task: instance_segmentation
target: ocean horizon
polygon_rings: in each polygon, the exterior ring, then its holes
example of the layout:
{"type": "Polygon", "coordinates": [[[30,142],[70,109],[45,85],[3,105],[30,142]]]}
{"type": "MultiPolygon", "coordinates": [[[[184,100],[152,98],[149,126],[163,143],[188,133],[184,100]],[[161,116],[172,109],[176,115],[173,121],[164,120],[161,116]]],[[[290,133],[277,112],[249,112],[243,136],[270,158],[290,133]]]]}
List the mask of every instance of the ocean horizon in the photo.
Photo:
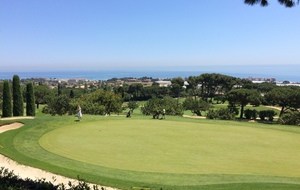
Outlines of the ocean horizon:
{"type": "Polygon", "coordinates": [[[135,78],[148,77],[165,79],[170,78],[181,77],[198,76],[204,73],[218,73],[235,77],[240,78],[246,78],[250,77],[257,78],[275,78],[277,82],[287,81],[296,82],[300,82],[300,78],[298,74],[285,73],[279,74],[256,73],[238,72],[223,72],[201,71],[186,71],[170,70],[172,71],[160,70],[157,71],[153,70],[132,70],[134,71],[126,70],[85,70],[81,71],[77,70],[69,70],[65,71],[21,71],[17,72],[13,71],[0,71],[0,79],[5,80],[13,78],[13,75],[18,75],[20,79],[37,78],[58,79],[62,79],[83,78],[89,80],[107,80],[113,78],[118,78],[131,77],[135,78]]]}

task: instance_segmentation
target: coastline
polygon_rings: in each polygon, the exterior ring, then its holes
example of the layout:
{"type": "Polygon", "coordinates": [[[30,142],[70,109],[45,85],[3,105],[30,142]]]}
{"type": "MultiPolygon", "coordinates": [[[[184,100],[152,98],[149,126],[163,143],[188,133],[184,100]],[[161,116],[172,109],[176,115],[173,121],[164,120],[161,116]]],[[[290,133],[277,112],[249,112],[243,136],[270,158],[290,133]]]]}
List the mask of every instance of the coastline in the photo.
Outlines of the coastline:
{"type": "Polygon", "coordinates": [[[230,76],[241,78],[247,78],[251,77],[256,78],[275,78],[277,82],[281,82],[286,80],[293,82],[300,82],[300,77],[297,73],[292,73],[296,71],[291,69],[292,72],[286,72],[282,71],[274,72],[270,72],[266,71],[265,74],[262,70],[254,71],[252,70],[248,72],[242,69],[239,71],[230,71],[226,70],[222,71],[222,67],[216,70],[160,70],[84,70],[80,71],[76,70],[60,71],[0,71],[0,80],[6,80],[12,79],[13,75],[19,75],[20,79],[40,78],[55,79],[64,79],[83,78],[89,80],[106,80],[114,78],[121,78],[130,77],[137,78],[146,77],[167,79],[168,78],[198,76],[204,73],[218,73],[230,76]]]}

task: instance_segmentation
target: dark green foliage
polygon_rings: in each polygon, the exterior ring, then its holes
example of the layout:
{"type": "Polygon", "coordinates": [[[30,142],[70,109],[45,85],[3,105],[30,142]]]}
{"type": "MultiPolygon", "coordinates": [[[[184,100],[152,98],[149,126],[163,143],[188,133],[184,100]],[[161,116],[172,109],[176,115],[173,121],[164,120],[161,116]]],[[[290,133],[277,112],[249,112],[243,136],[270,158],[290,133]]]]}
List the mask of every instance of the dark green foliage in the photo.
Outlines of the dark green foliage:
{"type": "Polygon", "coordinates": [[[75,96],[75,95],[73,91],[73,89],[72,91],[71,89],[69,97],[72,98],[76,97],[75,96]]]}
{"type": "Polygon", "coordinates": [[[11,92],[9,84],[8,80],[4,81],[3,92],[3,96],[2,113],[2,117],[11,117],[12,115],[12,101],[11,92]]]}
{"type": "Polygon", "coordinates": [[[13,95],[13,116],[23,116],[24,114],[23,99],[21,91],[20,80],[19,76],[18,75],[14,75],[13,78],[13,85],[12,89],[13,95]]]}
{"type": "Polygon", "coordinates": [[[235,104],[234,103],[230,103],[230,101],[227,107],[233,114],[234,112],[236,116],[237,115],[239,114],[239,110],[235,104]]]}
{"type": "Polygon", "coordinates": [[[273,121],[274,119],[274,117],[276,114],[274,110],[261,110],[263,111],[259,111],[259,117],[263,122],[267,117],[268,119],[268,121],[273,121]]]}
{"type": "Polygon", "coordinates": [[[283,116],[278,119],[278,123],[285,125],[298,125],[299,127],[300,123],[300,112],[298,111],[290,111],[288,112],[283,114],[283,116]]]}
{"type": "Polygon", "coordinates": [[[143,85],[139,83],[135,83],[137,84],[131,84],[129,87],[127,92],[131,95],[131,99],[134,100],[142,100],[143,85]]]}
{"type": "Polygon", "coordinates": [[[60,96],[62,93],[62,87],[61,83],[58,83],[58,94],[56,95],[60,96]]]}
{"type": "MultiPolygon", "coordinates": [[[[269,2],[268,4],[268,0],[244,0],[245,3],[250,5],[259,4],[264,7],[264,6],[268,6],[269,2]]],[[[289,8],[294,6],[296,5],[296,1],[292,0],[278,0],[278,2],[286,7],[290,7],[289,8]]],[[[297,0],[298,5],[299,4],[299,0],[297,0]]]]}
{"type": "Polygon", "coordinates": [[[33,85],[32,83],[28,83],[26,86],[26,115],[29,116],[35,116],[35,105],[34,92],[33,85]]]}
{"type": "Polygon", "coordinates": [[[201,97],[207,100],[208,98],[212,98],[217,94],[221,95],[229,91],[234,87],[232,86],[239,84],[240,80],[237,79],[237,78],[225,75],[214,73],[203,73],[205,74],[201,74],[197,79],[197,83],[200,84],[201,84],[201,97]]]}
{"type": "Polygon", "coordinates": [[[82,95],[80,98],[72,100],[70,111],[71,114],[76,113],[77,106],[80,105],[82,110],[82,113],[96,115],[100,115],[109,114],[112,112],[116,113],[120,113],[122,110],[122,106],[123,100],[120,93],[116,94],[112,91],[107,91],[103,89],[99,89],[91,93],[82,95]]]}
{"type": "Polygon", "coordinates": [[[184,80],[182,78],[178,77],[177,78],[173,78],[171,81],[171,88],[172,96],[175,97],[180,97],[180,92],[181,92],[183,88],[182,88],[184,84],[184,80]]]}
{"type": "Polygon", "coordinates": [[[70,100],[68,96],[66,95],[59,95],[61,96],[57,96],[50,100],[49,101],[47,105],[48,106],[45,106],[42,112],[47,114],[56,115],[56,114],[61,116],[68,113],[70,109],[71,105],[70,104],[70,100]]]}
{"type": "Polygon", "coordinates": [[[197,115],[198,116],[202,116],[201,111],[207,111],[211,106],[208,102],[204,101],[201,99],[196,99],[191,97],[187,97],[189,98],[186,98],[182,105],[185,110],[191,110],[192,113],[197,115]]]}
{"type": "Polygon", "coordinates": [[[183,109],[182,105],[178,102],[178,100],[168,96],[162,99],[158,98],[153,98],[147,101],[143,107],[141,108],[142,114],[147,115],[151,115],[157,112],[160,113],[161,113],[164,108],[166,112],[166,115],[180,115],[180,117],[183,113],[183,109]]]}
{"type": "Polygon", "coordinates": [[[128,103],[128,107],[131,111],[132,113],[133,111],[133,110],[139,107],[139,104],[135,101],[129,101],[128,103]]]}
{"type": "MultiPolygon", "coordinates": [[[[61,184],[57,185],[55,185],[51,182],[44,179],[40,179],[32,180],[28,178],[24,179],[21,178],[13,173],[13,171],[9,171],[9,170],[1,166],[0,171],[0,189],[7,190],[93,190],[99,190],[99,188],[95,185],[91,188],[87,183],[78,177],[78,182],[76,185],[72,184],[73,183],[69,181],[68,185],[61,184]]],[[[100,190],[105,190],[102,186],[100,190]]]]}
{"type": "Polygon", "coordinates": [[[266,93],[269,92],[276,87],[276,84],[268,82],[264,82],[260,84],[259,83],[257,90],[262,93],[266,93]]]}
{"type": "Polygon", "coordinates": [[[216,119],[217,118],[217,114],[215,110],[211,109],[209,110],[208,111],[206,115],[206,118],[209,119],[216,119]]]}
{"type": "Polygon", "coordinates": [[[235,113],[233,112],[228,108],[222,108],[218,110],[216,110],[210,109],[207,114],[206,118],[208,119],[212,119],[227,120],[234,120],[235,118],[235,113]]]}
{"type": "Polygon", "coordinates": [[[230,104],[235,105],[241,105],[240,119],[241,118],[242,120],[244,109],[244,107],[249,103],[253,105],[258,106],[260,103],[261,96],[256,90],[250,89],[233,89],[226,94],[226,98],[229,102],[230,104]]]}
{"type": "Polygon", "coordinates": [[[45,104],[54,97],[54,93],[48,86],[44,85],[36,85],[38,86],[34,86],[34,89],[35,101],[37,109],[38,109],[40,104],[45,104]]]}
{"type": "Polygon", "coordinates": [[[269,104],[273,105],[277,105],[281,106],[281,111],[279,117],[281,117],[284,112],[288,110],[296,110],[300,108],[300,88],[298,87],[277,87],[273,89],[265,95],[265,99],[269,104]]]}
{"type": "Polygon", "coordinates": [[[257,118],[257,114],[258,114],[257,110],[253,109],[254,110],[246,109],[244,112],[245,118],[249,120],[251,119],[255,120],[257,118]]]}

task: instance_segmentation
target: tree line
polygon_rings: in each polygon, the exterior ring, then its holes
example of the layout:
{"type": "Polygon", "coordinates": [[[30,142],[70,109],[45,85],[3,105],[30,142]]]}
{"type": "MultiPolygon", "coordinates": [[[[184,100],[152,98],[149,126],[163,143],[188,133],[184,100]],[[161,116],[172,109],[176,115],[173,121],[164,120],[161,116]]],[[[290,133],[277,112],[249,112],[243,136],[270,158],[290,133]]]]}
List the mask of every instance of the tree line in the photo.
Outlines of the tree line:
{"type": "Polygon", "coordinates": [[[141,106],[141,113],[145,115],[150,115],[165,109],[167,115],[183,115],[184,110],[189,110],[194,114],[200,116],[205,112],[207,118],[214,119],[235,119],[237,114],[240,119],[244,118],[248,119],[259,117],[262,119],[266,118],[274,118],[275,113],[267,112],[256,113],[252,110],[245,110],[246,105],[260,106],[258,105],[281,106],[279,121],[283,124],[292,124],[299,125],[300,119],[298,110],[300,106],[300,92],[299,87],[281,87],[269,82],[265,82],[258,84],[248,80],[216,73],[204,73],[198,76],[190,76],[185,80],[179,77],[171,79],[171,86],[163,87],[154,82],[152,86],[146,87],[139,83],[129,85],[117,86],[111,86],[105,85],[89,88],[86,84],[84,89],[76,88],[67,88],[59,84],[56,89],[50,89],[47,85],[43,84],[34,85],[30,82],[23,88],[20,86],[19,77],[15,74],[11,85],[7,80],[0,86],[3,90],[2,97],[2,117],[18,116],[23,115],[23,102],[26,102],[26,115],[34,116],[35,108],[39,109],[40,104],[44,104],[43,112],[53,115],[76,114],[76,108],[80,105],[83,113],[88,114],[101,115],[115,113],[121,113],[124,109],[128,108],[132,111],[138,107],[141,106]],[[219,110],[213,109],[214,104],[219,104],[226,103],[227,107],[219,110]],[[146,102],[142,105],[137,104],[141,101],[146,102]],[[12,84],[12,90],[9,88],[12,84]]]}
{"type": "MultiPolygon", "coordinates": [[[[2,104],[2,117],[21,116],[25,115],[24,114],[24,105],[21,88],[20,81],[20,79],[18,75],[14,75],[13,77],[12,84],[12,91],[11,88],[10,84],[7,80],[3,83],[2,104]]],[[[24,96],[25,94],[26,106],[26,115],[29,116],[35,116],[35,98],[33,88],[33,84],[31,83],[27,83],[26,86],[24,96]]]]}

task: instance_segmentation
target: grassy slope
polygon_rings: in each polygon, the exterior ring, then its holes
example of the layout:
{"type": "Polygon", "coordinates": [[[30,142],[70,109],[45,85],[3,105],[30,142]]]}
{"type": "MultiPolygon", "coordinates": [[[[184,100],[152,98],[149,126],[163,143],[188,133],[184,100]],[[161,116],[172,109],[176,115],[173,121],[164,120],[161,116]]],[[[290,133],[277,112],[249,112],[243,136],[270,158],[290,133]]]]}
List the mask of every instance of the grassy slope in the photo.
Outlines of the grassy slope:
{"type": "MultiPolygon", "coordinates": [[[[47,116],[33,120],[24,120],[25,127],[17,130],[4,133],[0,135],[0,144],[4,145],[0,152],[5,154],[25,164],[38,166],[44,169],[76,178],[77,175],[94,182],[126,188],[133,186],[150,186],[155,188],[182,189],[199,189],[199,185],[204,189],[249,189],[253,187],[267,189],[283,187],[291,189],[300,187],[292,184],[300,184],[299,174],[292,169],[298,169],[297,162],[295,149],[299,148],[299,143],[294,139],[299,136],[300,129],[293,127],[271,126],[250,123],[228,122],[223,127],[219,125],[224,125],[224,121],[195,120],[169,116],[167,121],[158,121],[138,116],[129,120],[122,117],[116,117],[86,116],[82,122],[75,122],[75,118],[70,116],[62,117],[51,117],[47,116]],[[141,171],[128,171],[128,168],[135,167],[133,163],[115,163],[110,159],[112,155],[122,161],[127,161],[123,156],[135,156],[135,163],[141,161],[142,156],[136,156],[134,152],[130,154],[117,154],[123,151],[118,149],[124,142],[123,148],[135,145],[142,147],[150,140],[159,144],[173,140],[178,145],[185,144],[185,146],[198,140],[197,135],[203,138],[211,136],[210,148],[215,139],[220,142],[211,148],[212,157],[220,157],[213,162],[219,167],[209,167],[203,162],[210,163],[210,157],[195,157],[202,147],[206,152],[210,150],[203,144],[195,149],[187,150],[184,146],[179,152],[171,151],[170,158],[175,163],[163,164],[170,160],[157,155],[151,158],[142,148],[140,153],[155,163],[152,167],[146,164],[141,171]],[[226,128],[230,128],[234,131],[242,131],[236,134],[235,138],[247,132],[245,140],[259,145],[263,143],[263,137],[270,143],[265,149],[257,148],[252,151],[250,146],[244,153],[240,152],[241,156],[245,153],[254,153],[259,150],[262,158],[262,167],[269,163],[269,167],[251,173],[242,171],[236,172],[244,164],[238,163],[227,163],[232,161],[224,158],[230,158],[230,147],[220,148],[223,140],[231,140],[234,144],[234,138],[228,138],[229,133],[225,136],[220,132],[226,128]],[[59,140],[68,140],[76,145],[69,144],[71,154],[81,157],[86,154],[83,149],[76,151],[73,147],[80,146],[81,139],[71,139],[80,134],[84,136],[89,134],[78,133],[85,125],[88,130],[98,129],[108,133],[95,141],[89,142],[81,148],[97,147],[103,151],[97,152],[97,148],[88,153],[89,157],[97,157],[97,163],[84,163],[51,153],[40,147],[39,140],[45,133],[50,132],[41,139],[41,143],[47,148],[51,147],[51,134],[57,132],[71,131],[73,136],[63,135],[59,140]],[[192,166],[180,174],[180,160],[194,158],[192,166]],[[130,124],[130,122],[156,122],[157,125],[142,127],[130,124]],[[174,172],[169,174],[152,171],[155,173],[142,172],[145,168],[151,170],[158,170],[163,168],[164,172],[174,172]],[[167,141],[160,141],[161,135],[152,133],[156,132],[168,134],[167,141]],[[91,145],[95,143],[108,143],[113,140],[116,144],[105,146],[91,145]],[[193,136],[196,138],[177,138],[189,130],[188,137],[193,136]],[[123,126],[108,126],[108,122],[125,124],[123,126]],[[130,141],[125,137],[133,135],[138,142],[130,141]],[[178,125],[168,124],[170,120],[178,122],[185,122],[178,125]],[[194,157],[187,157],[183,151],[188,151],[194,157]],[[192,167],[200,165],[201,172],[196,175],[198,169],[192,167]],[[268,146],[279,146],[278,149],[270,150],[268,146]],[[265,154],[264,150],[269,150],[278,152],[265,154]],[[124,170],[107,168],[109,167],[123,167],[124,170]],[[108,167],[100,166],[103,161],[108,167]],[[292,183],[280,185],[273,183],[292,183]],[[211,127],[209,131],[201,129],[211,127]],[[183,143],[182,140],[189,141],[188,144],[183,143]],[[167,159],[160,164],[160,159],[167,159]],[[225,167],[221,167],[222,163],[226,163],[225,167]],[[215,174],[207,174],[214,170],[215,174]],[[221,183],[235,183],[225,185],[221,183]],[[94,125],[99,122],[100,126],[94,125]],[[96,151],[94,155],[90,152],[96,151]],[[207,136],[201,133],[208,133],[207,136]],[[241,129],[246,127],[246,131],[241,129]],[[120,164],[114,166],[110,164],[120,164]],[[289,177],[279,177],[284,175],[289,177]],[[265,128],[259,130],[256,128],[265,128]],[[282,162],[287,159],[286,163],[282,162]],[[167,168],[168,165],[173,167],[167,168]]],[[[241,162],[248,159],[247,163],[256,164],[256,159],[242,157],[241,162]]],[[[242,150],[245,144],[234,146],[242,150]]],[[[148,151],[154,149],[148,142],[148,151]]],[[[55,140],[52,145],[60,145],[55,140]]],[[[239,138],[240,143],[244,138],[239,138]]],[[[170,147],[170,151],[175,148],[170,147]]],[[[251,165],[246,167],[251,169],[251,165]]],[[[83,158],[75,158],[79,160],[83,158]]]]}

